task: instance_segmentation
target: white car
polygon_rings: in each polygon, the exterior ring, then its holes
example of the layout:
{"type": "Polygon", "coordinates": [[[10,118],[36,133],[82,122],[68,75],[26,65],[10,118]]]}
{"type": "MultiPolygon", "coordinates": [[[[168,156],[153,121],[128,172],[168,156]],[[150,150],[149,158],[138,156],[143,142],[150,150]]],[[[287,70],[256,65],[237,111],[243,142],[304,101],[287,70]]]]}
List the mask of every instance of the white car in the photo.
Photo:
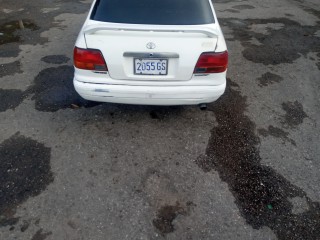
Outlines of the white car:
{"type": "Polygon", "coordinates": [[[74,81],[74,86],[77,92],[85,99],[94,101],[132,104],[155,105],[192,105],[199,104],[203,106],[207,103],[215,101],[224,93],[226,85],[226,74],[228,62],[228,53],[224,37],[220,27],[212,4],[210,0],[95,0],[92,5],[90,11],[77,39],[74,50],[74,64],[75,68],[74,81]]]}

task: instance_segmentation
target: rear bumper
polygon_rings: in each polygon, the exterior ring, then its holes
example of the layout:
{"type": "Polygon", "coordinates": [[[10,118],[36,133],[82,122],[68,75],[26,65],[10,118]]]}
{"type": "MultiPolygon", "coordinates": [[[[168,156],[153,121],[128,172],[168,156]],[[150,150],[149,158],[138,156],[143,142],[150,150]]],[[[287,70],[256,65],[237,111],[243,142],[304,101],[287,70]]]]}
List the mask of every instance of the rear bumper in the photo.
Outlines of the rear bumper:
{"type": "Polygon", "coordinates": [[[193,105],[212,102],[218,99],[225,91],[226,83],[215,86],[141,86],[123,85],[103,84],[87,83],[78,81],[74,78],[74,86],[79,95],[85,99],[93,101],[129,104],[152,105],[193,105]]]}

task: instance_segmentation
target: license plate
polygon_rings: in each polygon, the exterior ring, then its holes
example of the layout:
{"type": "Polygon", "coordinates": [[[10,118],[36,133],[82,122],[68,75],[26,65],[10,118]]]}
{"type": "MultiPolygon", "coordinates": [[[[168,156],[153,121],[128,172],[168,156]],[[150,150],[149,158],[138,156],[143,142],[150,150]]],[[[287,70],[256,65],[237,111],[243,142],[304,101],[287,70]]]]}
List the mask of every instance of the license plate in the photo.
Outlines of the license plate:
{"type": "Polygon", "coordinates": [[[139,75],[167,75],[167,70],[168,60],[166,59],[136,59],[138,58],[134,59],[134,74],[139,75]]]}

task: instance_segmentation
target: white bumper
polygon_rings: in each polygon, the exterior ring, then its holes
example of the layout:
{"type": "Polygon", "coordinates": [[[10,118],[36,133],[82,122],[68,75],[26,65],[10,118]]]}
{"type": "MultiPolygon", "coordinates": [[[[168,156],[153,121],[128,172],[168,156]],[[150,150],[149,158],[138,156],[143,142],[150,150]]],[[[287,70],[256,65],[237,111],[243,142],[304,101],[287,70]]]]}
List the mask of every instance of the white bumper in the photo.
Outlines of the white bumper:
{"type": "Polygon", "coordinates": [[[85,99],[93,101],[106,102],[129,104],[154,105],[193,105],[212,102],[218,99],[225,91],[226,83],[214,86],[148,86],[126,85],[101,84],[80,82],[74,78],[74,86],[79,95],[85,99]]]}

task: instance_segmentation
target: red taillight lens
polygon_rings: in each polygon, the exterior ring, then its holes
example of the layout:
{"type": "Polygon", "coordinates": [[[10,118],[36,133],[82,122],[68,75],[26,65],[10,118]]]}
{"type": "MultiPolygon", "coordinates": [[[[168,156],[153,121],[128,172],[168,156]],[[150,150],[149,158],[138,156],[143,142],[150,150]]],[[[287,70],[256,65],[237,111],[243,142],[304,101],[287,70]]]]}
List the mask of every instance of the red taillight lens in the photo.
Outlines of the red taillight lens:
{"type": "Polygon", "coordinates": [[[198,61],[195,68],[194,73],[219,73],[223,72],[227,69],[228,63],[228,52],[226,51],[224,52],[217,53],[213,52],[202,53],[198,60],[198,61]]]}
{"type": "Polygon", "coordinates": [[[108,69],[102,54],[99,50],[93,49],[83,49],[75,47],[74,50],[74,64],[76,68],[88,70],[105,71],[109,70],[108,69]]]}

